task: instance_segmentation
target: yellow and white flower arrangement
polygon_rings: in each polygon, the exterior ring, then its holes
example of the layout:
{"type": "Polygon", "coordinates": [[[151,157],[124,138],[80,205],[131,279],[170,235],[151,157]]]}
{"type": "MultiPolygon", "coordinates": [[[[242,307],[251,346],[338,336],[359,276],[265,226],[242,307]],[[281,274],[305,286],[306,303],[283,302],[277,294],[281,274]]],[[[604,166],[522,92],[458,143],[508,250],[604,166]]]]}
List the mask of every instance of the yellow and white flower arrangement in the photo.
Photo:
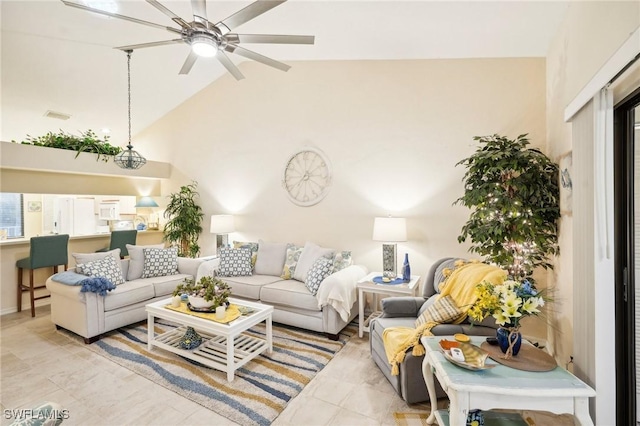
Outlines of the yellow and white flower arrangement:
{"type": "Polygon", "coordinates": [[[546,299],[542,292],[537,291],[535,287],[528,279],[521,281],[508,280],[499,285],[495,285],[487,281],[483,281],[476,286],[476,292],[478,298],[474,305],[469,309],[468,314],[471,318],[479,322],[491,314],[495,319],[497,324],[504,327],[518,329],[522,318],[533,315],[538,315],[542,312],[540,310],[545,304],[546,299]]]}

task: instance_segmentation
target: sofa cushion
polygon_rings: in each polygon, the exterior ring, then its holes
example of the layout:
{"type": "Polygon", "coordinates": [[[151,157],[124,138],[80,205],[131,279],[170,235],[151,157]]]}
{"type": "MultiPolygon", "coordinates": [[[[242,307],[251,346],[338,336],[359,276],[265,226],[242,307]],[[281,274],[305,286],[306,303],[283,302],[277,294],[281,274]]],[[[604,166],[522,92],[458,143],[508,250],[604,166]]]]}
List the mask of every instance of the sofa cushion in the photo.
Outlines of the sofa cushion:
{"type": "Polygon", "coordinates": [[[250,250],[246,249],[239,249],[223,247],[220,251],[219,275],[224,277],[248,276],[252,275],[251,256],[250,250]]]}
{"type": "Polygon", "coordinates": [[[76,269],[82,271],[82,274],[92,277],[99,277],[104,278],[116,285],[121,284],[125,282],[120,265],[120,259],[109,255],[101,259],[92,261],[82,264],[77,265],[76,269]]]}
{"type": "Polygon", "coordinates": [[[304,282],[306,279],[309,271],[317,259],[321,257],[333,258],[335,251],[334,249],[327,248],[323,248],[311,242],[307,242],[300,256],[294,272],[292,278],[296,280],[304,282]]]}
{"type": "Polygon", "coordinates": [[[317,293],[320,285],[325,278],[330,275],[333,267],[333,260],[323,257],[319,257],[315,262],[309,271],[307,277],[305,281],[305,285],[314,297],[317,293]]]}
{"type": "Polygon", "coordinates": [[[255,264],[257,260],[257,254],[259,247],[259,243],[255,242],[250,242],[234,241],[233,244],[233,248],[240,248],[247,249],[251,251],[251,262],[252,268],[255,267],[255,264]]]}
{"type": "Polygon", "coordinates": [[[308,290],[304,283],[293,280],[286,280],[268,284],[263,286],[260,292],[260,299],[263,303],[287,306],[314,311],[320,311],[317,298],[308,290]]]}
{"type": "Polygon", "coordinates": [[[178,284],[182,283],[185,279],[190,278],[194,278],[190,275],[186,274],[177,274],[174,275],[146,278],[138,280],[136,281],[143,281],[149,283],[153,286],[154,290],[155,297],[166,296],[171,295],[177,286],[178,284]]]}
{"type": "Polygon", "coordinates": [[[292,279],[297,264],[300,256],[304,248],[303,246],[298,246],[292,243],[288,243],[287,246],[285,264],[281,276],[282,279],[287,280],[292,279]]]}
{"type": "Polygon", "coordinates": [[[281,281],[281,278],[268,275],[251,275],[253,276],[237,277],[221,277],[222,280],[228,283],[231,288],[233,297],[238,297],[255,300],[260,300],[260,290],[262,286],[276,282],[281,281]]]}
{"type": "Polygon", "coordinates": [[[144,264],[142,278],[158,277],[177,274],[178,264],[177,248],[169,248],[165,249],[157,248],[143,248],[144,260],[144,264]]]}
{"type": "Polygon", "coordinates": [[[352,258],[351,251],[338,251],[334,254],[333,261],[333,267],[332,272],[337,272],[347,267],[352,265],[352,258]]]}
{"type": "Polygon", "coordinates": [[[150,300],[155,296],[154,286],[148,281],[144,280],[136,280],[134,281],[129,281],[116,287],[116,289],[108,293],[104,298],[104,307],[105,311],[109,311],[133,304],[150,300]]]}
{"type": "Polygon", "coordinates": [[[423,324],[430,322],[435,322],[441,324],[451,322],[462,315],[462,310],[458,307],[453,299],[449,294],[443,297],[438,297],[436,301],[426,308],[418,317],[415,322],[415,327],[418,327],[423,324]]]}
{"type": "Polygon", "coordinates": [[[126,247],[129,253],[129,267],[127,275],[127,280],[130,281],[138,279],[142,277],[144,266],[144,248],[164,248],[164,244],[162,242],[161,244],[151,245],[134,245],[126,244],[126,247]]]}
{"type": "Polygon", "coordinates": [[[113,250],[103,252],[89,253],[72,253],[76,263],[76,267],[79,273],[86,275],[90,275],[84,272],[83,265],[87,263],[103,259],[108,256],[112,256],[119,261],[120,259],[120,249],[118,248],[113,250]]]}
{"type": "Polygon", "coordinates": [[[270,275],[277,276],[281,275],[285,263],[287,248],[287,243],[273,243],[260,240],[255,265],[255,274],[262,275],[270,275]]]}

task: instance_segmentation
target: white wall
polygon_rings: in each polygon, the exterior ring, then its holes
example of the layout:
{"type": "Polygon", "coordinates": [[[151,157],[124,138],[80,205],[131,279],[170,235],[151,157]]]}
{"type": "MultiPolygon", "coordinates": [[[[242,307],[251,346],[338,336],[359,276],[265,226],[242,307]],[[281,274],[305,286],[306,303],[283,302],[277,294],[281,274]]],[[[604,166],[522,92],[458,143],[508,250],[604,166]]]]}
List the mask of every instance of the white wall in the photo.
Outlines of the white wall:
{"type": "Polygon", "coordinates": [[[545,61],[541,58],[506,59],[298,62],[285,74],[254,63],[243,63],[240,67],[247,78],[239,83],[228,76],[213,83],[136,137],[135,146],[143,152],[154,152],[157,161],[171,161],[177,174],[163,190],[163,194],[194,178],[199,184],[201,203],[206,215],[205,230],[200,242],[204,255],[213,252],[214,237],[208,233],[208,218],[210,214],[231,213],[237,215],[237,231],[230,239],[281,241],[303,243],[308,239],[319,244],[353,251],[355,260],[376,271],[381,269],[381,244],[371,240],[374,217],[389,214],[408,218],[408,242],[398,244],[399,257],[408,252],[414,273],[425,274],[432,262],[443,256],[468,256],[467,247],[456,240],[469,212],[466,208],[451,205],[463,192],[461,179],[465,169],[454,165],[476,150],[472,136],[499,133],[513,137],[527,132],[536,146],[545,147],[545,61]],[[314,146],[326,152],[333,166],[333,185],[327,197],[316,206],[304,208],[291,204],[281,186],[282,171],[290,155],[306,146],[314,146]]]}
{"type": "MultiPolygon", "coordinates": [[[[556,158],[572,149],[571,123],[564,123],[564,109],[618,48],[640,24],[640,2],[608,2],[572,2],[563,25],[551,45],[547,58],[547,126],[550,156],[556,158]]],[[[573,236],[573,217],[563,215],[560,225],[560,257],[556,263],[555,273],[549,278],[556,291],[556,308],[548,332],[552,349],[560,365],[565,366],[573,352],[573,287],[574,247],[572,241],[581,241],[577,245],[581,247],[588,241],[594,241],[594,229],[580,229],[579,235],[573,236]]],[[[597,424],[613,424],[615,417],[615,382],[613,378],[605,383],[595,383],[597,392],[597,424]]],[[[587,363],[593,365],[596,361],[589,354],[580,353],[581,361],[586,363],[577,369],[585,372],[587,363]]],[[[613,358],[614,348],[601,348],[597,352],[608,351],[611,355],[597,362],[608,363],[613,358]]],[[[605,312],[586,312],[591,317],[613,314],[605,312]]],[[[587,381],[594,383],[596,377],[587,377],[587,381]]],[[[583,190],[594,192],[593,186],[583,190]]],[[[614,324],[610,324],[612,334],[614,324]]]]}

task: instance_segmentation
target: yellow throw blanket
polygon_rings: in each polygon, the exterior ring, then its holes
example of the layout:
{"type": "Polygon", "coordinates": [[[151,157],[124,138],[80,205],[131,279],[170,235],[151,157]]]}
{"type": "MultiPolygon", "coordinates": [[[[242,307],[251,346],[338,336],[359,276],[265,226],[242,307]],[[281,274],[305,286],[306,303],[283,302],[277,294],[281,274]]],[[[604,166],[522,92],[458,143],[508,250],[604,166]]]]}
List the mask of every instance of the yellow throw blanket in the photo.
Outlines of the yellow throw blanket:
{"type": "MultiPolygon", "coordinates": [[[[495,266],[477,262],[471,262],[458,267],[447,277],[441,287],[441,291],[436,300],[449,295],[464,313],[451,322],[455,324],[463,322],[467,316],[466,312],[475,303],[477,296],[475,290],[477,284],[485,280],[489,281],[497,285],[503,283],[507,276],[507,272],[495,266]]],[[[425,349],[420,343],[420,339],[423,335],[432,336],[431,329],[440,323],[433,321],[428,321],[417,328],[401,327],[390,327],[385,329],[383,333],[383,341],[387,358],[392,367],[391,375],[399,375],[398,364],[403,362],[407,350],[413,348],[412,353],[415,356],[425,355],[425,349]]]]}

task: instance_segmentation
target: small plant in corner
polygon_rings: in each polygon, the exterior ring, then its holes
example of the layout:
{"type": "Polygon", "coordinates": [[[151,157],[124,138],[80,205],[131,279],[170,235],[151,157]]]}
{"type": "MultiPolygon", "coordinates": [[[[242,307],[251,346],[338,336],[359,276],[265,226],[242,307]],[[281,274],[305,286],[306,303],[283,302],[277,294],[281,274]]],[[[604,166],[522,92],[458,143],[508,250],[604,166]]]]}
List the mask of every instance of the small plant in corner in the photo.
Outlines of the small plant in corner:
{"type": "MultiPolygon", "coordinates": [[[[76,159],[81,152],[93,153],[97,154],[97,161],[101,159],[106,162],[113,156],[121,152],[122,148],[111,145],[108,141],[109,136],[105,136],[101,140],[91,129],[80,133],[80,137],[61,131],[57,133],[50,132],[43,136],[33,137],[29,135],[21,144],[46,147],[69,150],[77,151],[76,159]]],[[[12,143],[18,143],[14,139],[12,143]]]]}
{"type": "Polygon", "coordinates": [[[178,285],[174,291],[172,296],[180,296],[184,294],[195,297],[200,297],[209,302],[213,302],[212,306],[216,307],[228,304],[228,299],[231,295],[231,288],[225,281],[213,276],[204,276],[196,283],[194,279],[188,278],[178,285]]]}
{"type": "Polygon", "coordinates": [[[201,225],[202,219],[204,215],[201,207],[194,201],[199,194],[196,190],[197,186],[197,182],[193,181],[191,184],[180,187],[180,191],[169,196],[169,202],[164,213],[165,218],[169,219],[164,228],[164,240],[178,247],[178,255],[184,257],[195,257],[199,254],[200,250],[198,243],[199,236],[203,229],[201,225]]]}

